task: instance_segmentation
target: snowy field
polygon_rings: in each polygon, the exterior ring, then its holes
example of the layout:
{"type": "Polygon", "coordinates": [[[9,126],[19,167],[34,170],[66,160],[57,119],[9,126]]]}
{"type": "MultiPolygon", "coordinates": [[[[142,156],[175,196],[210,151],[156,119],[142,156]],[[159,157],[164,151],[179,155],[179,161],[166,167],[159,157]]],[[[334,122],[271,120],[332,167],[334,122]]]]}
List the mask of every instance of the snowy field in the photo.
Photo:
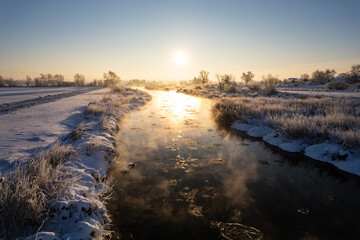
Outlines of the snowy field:
{"type": "MultiPolygon", "coordinates": [[[[29,157],[40,147],[45,147],[67,134],[83,119],[83,113],[90,101],[98,100],[110,90],[106,88],[74,96],[60,99],[56,101],[37,105],[27,108],[22,108],[7,114],[0,114],[0,156],[0,169],[5,170],[16,160],[29,157]]],[[[10,96],[17,96],[18,99],[34,98],[40,94],[47,95],[58,94],[65,91],[74,91],[79,88],[29,88],[29,91],[24,90],[24,87],[17,90],[13,90],[13,95],[8,94],[10,96]],[[56,90],[55,94],[50,90],[56,90]]],[[[1,91],[1,97],[7,94],[4,91],[1,91]]]]}
{"type": "Polygon", "coordinates": [[[317,96],[335,98],[360,98],[360,92],[339,91],[329,91],[309,90],[303,91],[305,90],[282,89],[280,88],[276,90],[280,91],[278,92],[285,93],[299,95],[305,95],[310,97],[317,96]]]}
{"type": "Polygon", "coordinates": [[[4,87],[0,88],[0,105],[5,103],[9,103],[32,99],[34,99],[40,97],[44,97],[50,95],[54,95],[58,94],[71,92],[76,91],[89,89],[89,90],[93,88],[94,87],[4,87]]]}

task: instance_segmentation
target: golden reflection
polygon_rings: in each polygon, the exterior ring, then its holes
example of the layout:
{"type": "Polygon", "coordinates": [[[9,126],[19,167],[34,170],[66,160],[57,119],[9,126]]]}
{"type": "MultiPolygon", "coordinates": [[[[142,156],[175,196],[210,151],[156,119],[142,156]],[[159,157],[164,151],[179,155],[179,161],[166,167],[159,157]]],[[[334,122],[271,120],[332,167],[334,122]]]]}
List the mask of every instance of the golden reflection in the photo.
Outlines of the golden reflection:
{"type": "Polygon", "coordinates": [[[172,124],[177,125],[185,121],[194,121],[194,113],[198,112],[200,109],[201,98],[192,97],[184,94],[176,93],[174,90],[169,92],[158,92],[159,97],[157,99],[157,104],[158,108],[162,110],[164,115],[169,116],[169,118],[167,118],[172,124]]]}

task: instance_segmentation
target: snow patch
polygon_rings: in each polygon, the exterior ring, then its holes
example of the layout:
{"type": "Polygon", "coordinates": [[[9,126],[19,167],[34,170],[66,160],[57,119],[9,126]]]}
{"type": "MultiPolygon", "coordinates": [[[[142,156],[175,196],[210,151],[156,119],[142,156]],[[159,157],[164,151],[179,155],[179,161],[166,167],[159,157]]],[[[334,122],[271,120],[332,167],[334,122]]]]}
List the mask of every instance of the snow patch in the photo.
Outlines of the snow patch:
{"type": "Polygon", "coordinates": [[[291,142],[286,142],[279,145],[278,147],[285,151],[295,153],[299,152],[299,153],[304,151],[304,149],[309,145],[302,143],[304,142],[298,141],[289,141],[291,142]]]}
{"type": "Polygon", "coordinates": [[[272,131],[270,128],[262,126],[257,126],[259,127],[254,127],[248,130],[247,133],[249,136],[256,137],[263,137],[268,134],[272,131]]]}
{"type": "Polygon", "coordinates": [[[278,146],[284,142],[284,141],[281,137],[280,133],[276,132],[277,131],[273,131],[271,132],[265,136],[264,135],[263,140],[269,144],[274,146],[278,146]]]}
{"type": "Polygon", "coordinates": [[[250,130],[250,129],[255,127],[258,125],[252,124],[242,123],[241,121],[238,121],[234,122],[231,126],[231,128],[241,131],[245,131],[246,132],[250,130]]]}

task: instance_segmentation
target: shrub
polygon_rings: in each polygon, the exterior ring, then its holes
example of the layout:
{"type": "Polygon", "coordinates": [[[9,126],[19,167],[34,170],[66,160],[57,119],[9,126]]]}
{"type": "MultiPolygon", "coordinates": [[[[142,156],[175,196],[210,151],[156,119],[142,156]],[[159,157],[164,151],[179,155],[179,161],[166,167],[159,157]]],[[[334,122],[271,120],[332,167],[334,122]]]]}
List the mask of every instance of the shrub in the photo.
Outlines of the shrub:
{"type": "Polygon", "coordinates": [[[116,93],[121,94],[125,92],[125,89],[121,87],[115,86],[114,85],[111,89],[113,93],[116,93]]]}
{"type": "Polygon", "coordinates": [[[234,83],[227,85],[225,89],[226,92],[229,93],[236,93],[238,90],[237,85],[234,83]]]}
{"type": "Polygon", "coordinates": [[[272,95],[277,93],[276,86],[278,84],[279,80],[278,78],[274,77],[270,74],[268,74],[265,78],[264,76],[262,83],[265,91],[268,95],[272,95]]]}
{"type": "Polygon", "coordinates": [[[72,132],[70,135],[70,137],[71,139],[76,141],[77,140],[81,139],[83,135],[84,135],[86,130],[85,131],[84,126],[81,122],[72,132]]]}
{"type": "Polygon", "coordinates": [[[248,88],[252,91],[258,91],[260,88],[260,83],[255,81],[252,81],[248,84],[248,88]]]}
{"type": "Polygon", "coordinates": [[[334,82],[329,82],[325,84],[326,89],[331,90],[345,90],[349,88],[350,84],[349,84],[345,82],[338,81],[334,82]]]}

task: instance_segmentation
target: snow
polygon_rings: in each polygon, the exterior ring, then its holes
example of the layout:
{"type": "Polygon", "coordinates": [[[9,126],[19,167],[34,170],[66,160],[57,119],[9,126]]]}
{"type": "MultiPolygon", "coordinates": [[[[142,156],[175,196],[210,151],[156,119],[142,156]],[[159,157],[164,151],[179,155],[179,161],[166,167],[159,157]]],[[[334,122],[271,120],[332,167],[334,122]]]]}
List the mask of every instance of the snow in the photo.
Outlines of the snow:
{"type": "Polygon", "coordinates": [[[0,143],[0,170],[5,170],[16,160],[27,158],[35,153],[39,147],[45,147],[58,140],[63,136],[71,132],[76,125],[80,123],[83,118],[83,113],[89,102],[94,101],[101,98],[104,94],[109,93],[109,89],[104,88],[83,94],[61,99],[57,101],[33,106],[29,108],[23,108],[11,113],[0,115],[0,143]]]}
{"type": "Polygon", "coordinates": [[[289,141],[291,142],[286,142],[279,145],[278,147],[283,150],[288,152],[297,153],[303,152],[304,150],[308,145],[303,143],[301,142],[303,141],[289,141]]]}
{"type": "Polygon", "coordinates": [[[358,175],[360,175],[360,152],[353,153],[346,150],[341,146],[336,144],[330,143],[322,143],[307,147],[304,154],[309,157],[317,160],[330,163],[342,170],[348,172],[358,175]]]}
{"type": "MultiPolygon", "coordinates": [[[[342,150],[341,149],[339,146],[335,144],[322,143],[320,144],[313,145],[305,149],[305,155],[314,159],[321,161],[328,162],[331,160],[331,156],[336,153],[342,150]]],[[[346,152],[343,153],[346,154],[346,152]]]]}
{"type": "Polygon", "coordinates": [[[45,96],[52,95],[76,91],[89,89],[90,90],[94,88],[92,87],[1,87],[0,90],[0,104],[15,102],[32,99],[45,96]]]}
{"type": "Polygon", "coordinates": [[[335,98],[360,98],[360,92],[339,91],[310,91],[312,90],[307,91],[293,90],[288,90],[278,89],[279,92],[283,93],[294,94],[310,96],[310,97],[317,96],[335,98]]]}
{"type": "Polygon", "coordinates": [[[295,153],[301,153],[313,159],[320,161],[329,163],[335,166],[339,169],[360,176],[360,151],[351,152],[345,149],[341,146],[337,144],[327,142],[318,144],[310,145],[303,139],[296,140],[287,138],[281,135],[281,133],[275,130],[269,128],[259,121],[252,121],[248,118],[247,122],[256,122],[256,124],[242,123],[238,120],[231,125],[231,128],[245,132],[250,136],[255,137],[261,137],[267,143],[288,152],[295,153]]]}
{"type": "Polygon", "coordinates": [[[106,100],[101,99],[110,90],[103,89],[93,92],[63,99],[58,101],[39,105],[24,109],[19,109],[15,112],[1,115],[1,143],[2,158],[0,165],[11,171],[11,161],[28,160],[32,151],[38,147],[43,147],[56,142],[71,146],[77,154],[70,160],[65,162],[63,168],[78,180],[69,188],[71,194],[65,199],[56,199],[50,200],[51,210],[51,216],[47,219],[37,235],[36,234],[25,238],[29,240],[36,239],[84,239],[101,238],[108,233],[104,227],[110,222],[104,201],[101,197],[110,190],[110,182],[106,181],[108,168],[113,166],[120,153],[114,148],[116,141],[115,135],[119,128],[119,123],[128,112],[141,106],[152,98],[149,94],[137,90],[127,89],[121,94],[112,95],[106,100]],[[101,112],[84,112],[89,102],[100,108],[101,112]],[[76,128],[82,128],[80,136],[75,138],[70,133],[76,128]]]}
{"type": "Polygon", "coordinates": [[[281,89],[288,89],[292,90],[290,89],[305,90],[312,90],[316,89],[323,90],[325,89],[325,85],[323,84],[318,84],[316,85],[303,85],[291,86],[279,85],[276,87],[278,90],[281,89]]]}
{"type": "Polygon", "coordinates": [[[261,138],[268,134],[272,131],[271,129],[263,126],[257,126],[259,127],[254,127],[248,130],[247,133],[249,136],[256,137],[261,137],[261,138]]]}
{"type": "Polygon", "coordinates": [[[277,131],[273,131],[271,132],[265,136],[264,135],[263,140],[269,144],[274,146],[278,146],[284,142],[284,141],[281,137],[280,133],[276,132],[277,131]]]}
{"type": "Polygon", "coordinates": [[[234,122],[231,126],[231,128],[241,131],[245,131],[246,132],[252,128],[257,127],[257,125],[253,124],[242,123],[241,121],[238,121],[234,122]]]}

